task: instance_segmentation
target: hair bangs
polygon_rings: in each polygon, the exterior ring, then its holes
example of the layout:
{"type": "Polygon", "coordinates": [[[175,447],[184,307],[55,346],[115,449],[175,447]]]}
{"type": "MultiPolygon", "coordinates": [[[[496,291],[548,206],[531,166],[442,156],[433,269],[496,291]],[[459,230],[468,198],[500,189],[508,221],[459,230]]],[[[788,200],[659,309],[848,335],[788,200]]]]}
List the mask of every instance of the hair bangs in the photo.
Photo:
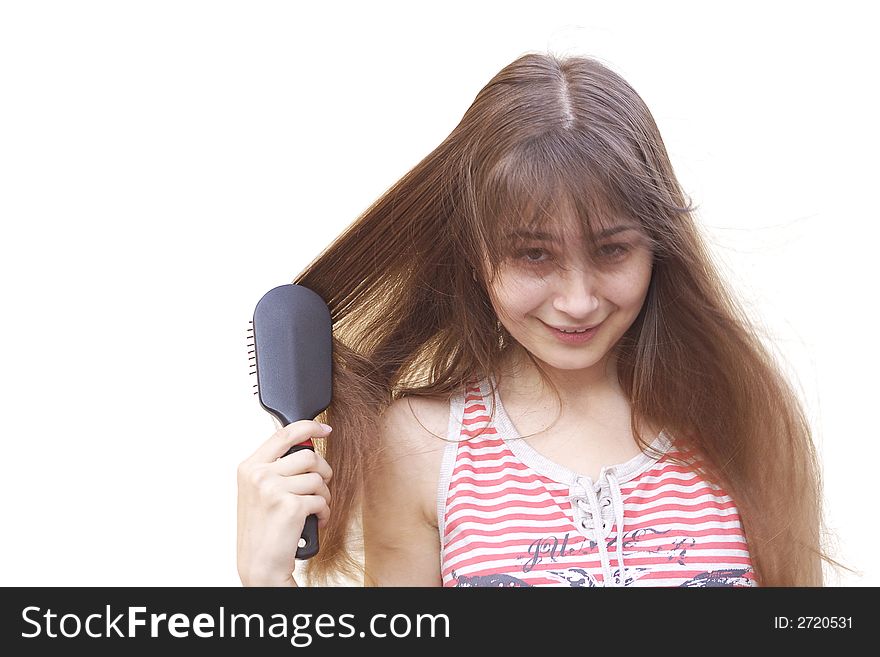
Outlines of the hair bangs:
{"type": "Polygon", "coordinates": [[[482,193],[477,195],[477,208],[482,221],[487,260],[493,272],[506,259],[530,244],[543,240],[558,244],[584,243],[588,253],[592,253],[599,242],[601,233],[622,224],[636,227],[649,247],[653,249],[656,244],[649,226],[653,223],[646,209],[655,205],[647,198],[651,191],[638,183],[644,176],[635,175],[612,159],[600,159],[589,154],[573,152],[572,142],[564,143],[562,148],[540,148],[534,139],[528,147],[509,154],[491,169],[482,193]]]}

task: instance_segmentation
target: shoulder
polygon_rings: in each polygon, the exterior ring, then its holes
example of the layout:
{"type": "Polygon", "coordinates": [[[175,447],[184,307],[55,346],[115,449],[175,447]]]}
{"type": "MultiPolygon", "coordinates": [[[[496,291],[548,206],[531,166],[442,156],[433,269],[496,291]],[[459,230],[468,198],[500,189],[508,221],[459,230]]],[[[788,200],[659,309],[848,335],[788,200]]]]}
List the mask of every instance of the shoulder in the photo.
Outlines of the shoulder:
{"type": "Polygon", "coordinates": [[[433,397],[423,396],[409,396],[392,401],[380,416],[380,425],[383,431],[383,438],[411,443],[415,446],[429,446],[432,438],[439,444],[446,437],[450,408],[449,400],[438,396],[433,397]],[[388,431],[397,435],[388,435],[388,431]]]}

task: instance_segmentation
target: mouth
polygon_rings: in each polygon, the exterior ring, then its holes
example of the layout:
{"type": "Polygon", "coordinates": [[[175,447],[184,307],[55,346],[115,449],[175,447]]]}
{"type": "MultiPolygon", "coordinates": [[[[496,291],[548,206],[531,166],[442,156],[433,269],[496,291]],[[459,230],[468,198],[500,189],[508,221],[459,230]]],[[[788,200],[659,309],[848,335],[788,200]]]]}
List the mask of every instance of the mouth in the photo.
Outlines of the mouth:
{"type": "Polygon", "coordinates": [[[597,325],[578,327],[566,327],[554,326],[544,323],[547,328],[549,333],[558,341],[567,345],[580,345],[591,341],[598,331],[602,324],[601,322],[597,325]]]}

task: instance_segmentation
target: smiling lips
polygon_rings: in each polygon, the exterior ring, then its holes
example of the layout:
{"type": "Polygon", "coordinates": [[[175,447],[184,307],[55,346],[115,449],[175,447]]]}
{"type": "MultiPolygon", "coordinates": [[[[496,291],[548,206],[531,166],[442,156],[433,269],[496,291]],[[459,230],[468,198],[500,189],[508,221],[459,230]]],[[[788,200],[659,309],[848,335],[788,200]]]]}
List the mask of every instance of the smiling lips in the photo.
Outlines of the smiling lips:
{"type": "Polygon", "coordinates": [[[601,323],[591,327],[580,329],[564,329],[545,324],[555,337],[558,340],[566,344],[582,344],[592,339],[597,332],[601,323]]]}

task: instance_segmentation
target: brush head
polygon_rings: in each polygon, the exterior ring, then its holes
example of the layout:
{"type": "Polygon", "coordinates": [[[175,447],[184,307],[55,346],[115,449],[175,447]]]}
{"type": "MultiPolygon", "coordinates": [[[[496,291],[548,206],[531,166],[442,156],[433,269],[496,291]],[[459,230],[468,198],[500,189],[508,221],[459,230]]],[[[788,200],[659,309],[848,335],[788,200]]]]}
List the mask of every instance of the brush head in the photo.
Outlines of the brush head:
{"type": "Polygon", "coordinates": [[[287,284],[273,288],[260,299],[254,311],[252,332],[253,350],[251,363],[257,378],[256,388],[260,404],[284,426],[303,419],[313,419],[330,405],[332,390],[332,324],[329,310],[323,299],[313,291],[298,284],[287,284]]]}

